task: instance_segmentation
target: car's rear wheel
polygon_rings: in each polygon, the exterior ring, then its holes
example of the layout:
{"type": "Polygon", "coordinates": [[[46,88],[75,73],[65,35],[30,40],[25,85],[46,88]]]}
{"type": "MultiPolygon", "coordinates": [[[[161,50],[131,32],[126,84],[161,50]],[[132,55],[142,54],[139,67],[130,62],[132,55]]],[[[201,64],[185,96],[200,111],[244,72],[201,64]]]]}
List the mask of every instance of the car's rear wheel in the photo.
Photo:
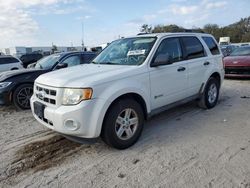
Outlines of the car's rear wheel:
{"type": "Polygon", "coordinates": [[[199,102],[199,106],[203,108],[209,109],[215,107],[218,101],[219,95],[219,89],[220,87],[219,82],[216,78],[212,77],[208,80],[208,81],[206,85],[205,89],[199,102]]]}
{"type": "Polygon", "coordinates": [[[17,109],[22,110],[30,109],[30,99],[33,93],[33,85],[31,84],[23,84],[19,86],[18,86],[13,93],[13,103],[17,109]]]}
{"type": "Polygon", "coordinates": [[[133,145],[139,138],[143,129],[144,117],[143,112],[141,107],[136,101],[129,99],[125,99],[117,102],[113,105],[111,106],[106,115],[105,118],[103,125],[101,136],[104,141],[104,142],[113,147],[119,149],[125,149],[133,145]]]}

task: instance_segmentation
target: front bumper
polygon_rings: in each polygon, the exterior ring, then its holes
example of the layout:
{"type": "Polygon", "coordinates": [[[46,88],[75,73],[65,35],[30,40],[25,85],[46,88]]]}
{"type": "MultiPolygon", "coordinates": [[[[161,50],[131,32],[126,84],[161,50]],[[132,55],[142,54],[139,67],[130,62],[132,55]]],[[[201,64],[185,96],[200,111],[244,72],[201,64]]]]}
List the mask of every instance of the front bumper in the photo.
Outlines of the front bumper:
{"type": "Polygon", "coordinates": [[[225,77],[230,78],[250,78],[250,66],[226,66],[225,69],[225,77]]]}
{"type": "Polygon", "coordinates": [[[95,99],[81,102],[77,105],[67,106],[62,106],[64,105],[58,107],[54,106],[46,106],[44,110],[44,118],[42,119],[37,116],[34,112],[34,101],[38,101],[34,95],[30,99],[32,112],[37,121],[47,127],[55,131],[63,134],[77,137],[88,138],[94,138],[99,136],[100,131],[101,127],[98,115],[99,114],[98,110],[99,110],[98,106],[102,106],[106,101],[99,99],[95,99]],[[73,121],[77,125],[77,129],[72,129],[67,126],[67,121],[73,121]]]}
{"type": "Polygon", "coordinates": [[[8,88],[0,89],[0,105],[10,105],[11,103],[11,90],[7,87],[8,88]]]}

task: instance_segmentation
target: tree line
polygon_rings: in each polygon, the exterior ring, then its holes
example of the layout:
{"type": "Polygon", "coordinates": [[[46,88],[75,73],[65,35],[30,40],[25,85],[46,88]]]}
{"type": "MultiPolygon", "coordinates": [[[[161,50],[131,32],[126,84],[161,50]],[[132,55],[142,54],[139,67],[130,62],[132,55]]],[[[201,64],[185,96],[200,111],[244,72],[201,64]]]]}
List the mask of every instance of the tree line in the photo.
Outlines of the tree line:
{"type": "Polygon", "coordinates": [[[207,24],[202,28],[195,28],[189,29],[176,25],[173,24],[169,25],[157,25],[153,27],[152,27],[147,24],[143,24],[141,28],[141,32],[144,33],[152,33],[173,32],[202,32],[212,34],[216,39],[218,42],[220,37],[230,37],[231,42],[235,43],[246,42],[250,42],[250,17],[246,18],[243,18],[239,21],[234,23],[227,26],[221,27],[219,25],[215,24],[207,24]]]}

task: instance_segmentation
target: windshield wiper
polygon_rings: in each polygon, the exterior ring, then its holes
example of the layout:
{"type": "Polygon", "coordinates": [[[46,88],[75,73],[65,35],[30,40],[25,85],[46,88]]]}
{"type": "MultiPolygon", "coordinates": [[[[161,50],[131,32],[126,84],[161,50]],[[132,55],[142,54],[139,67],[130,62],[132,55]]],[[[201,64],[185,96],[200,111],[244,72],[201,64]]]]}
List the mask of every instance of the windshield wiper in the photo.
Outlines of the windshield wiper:
{"type": "Polygon", "coordinates": [[[92,61],[91,63],[95,64],[104,65],[102,64],[111,65],[119,65],[117,63],[107,62],[96,62],[92,61]]]}

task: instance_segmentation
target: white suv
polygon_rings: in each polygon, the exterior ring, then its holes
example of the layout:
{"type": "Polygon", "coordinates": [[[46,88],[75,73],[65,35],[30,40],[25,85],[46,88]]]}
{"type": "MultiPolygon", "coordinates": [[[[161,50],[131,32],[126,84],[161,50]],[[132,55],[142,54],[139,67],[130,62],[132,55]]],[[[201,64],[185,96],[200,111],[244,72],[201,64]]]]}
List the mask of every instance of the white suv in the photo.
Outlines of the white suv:
{"type": "Polygon", "coordinates": [[[8,56],[2,55],[4,56],[0,56],[0,73],[6,71],[12,70],[23,69],[23,67],[21,63],[23,63],[20,60],[12,56],[8,56]]]}
{"type": "Polygon", "coordinates": [[[212,36],[207,34],[191,33],[163,33],[161,34],[150,34],[121,39],[113,42],[107,47],[95,58],[91,64],[77,66],[72,68],[57,71],[42,75],[35,81],[34,89],[34,93],[31,99],[31,106],[34,117],[42,124],[51,129],[67,136],[73,137],[92,138],[101,136],[104,141],[113,147],[120,149],[124,149],[134,144],[140,136],[143,128],[144,120],[156,113],[179,104],[190,100],[199,99],[199,103],[202,107],[209,108],[213,108],[217,103],[219,92],[224,76],[224,70],[221,52],[212,36]]]}

